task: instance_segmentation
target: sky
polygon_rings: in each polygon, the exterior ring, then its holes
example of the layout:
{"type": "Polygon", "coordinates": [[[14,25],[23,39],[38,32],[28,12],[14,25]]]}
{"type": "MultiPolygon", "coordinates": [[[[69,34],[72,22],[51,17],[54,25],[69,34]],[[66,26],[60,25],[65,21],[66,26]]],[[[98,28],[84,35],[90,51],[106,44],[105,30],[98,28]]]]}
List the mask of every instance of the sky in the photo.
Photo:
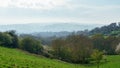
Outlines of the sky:
{"type": "Polygon", "coordinates": [[[72,23],[89,24],[108,24],[114,22],[120,22],[120,0],[0,0],[0,25],[7,24],[18,24],[35,23],[72,23]]]}

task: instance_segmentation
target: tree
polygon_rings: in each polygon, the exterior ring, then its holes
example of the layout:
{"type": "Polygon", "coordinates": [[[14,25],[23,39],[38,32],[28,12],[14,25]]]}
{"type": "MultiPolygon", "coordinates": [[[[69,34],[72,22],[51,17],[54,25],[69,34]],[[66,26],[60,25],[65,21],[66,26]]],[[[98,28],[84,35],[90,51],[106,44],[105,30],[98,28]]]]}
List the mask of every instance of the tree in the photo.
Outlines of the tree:
{"type": "Polygon", "coordinates": [[[12,38],[8,33],[0,32],[0,45],[2,46],[9,47],[13,47],[11,46],[12,42],[12,38]]]}
{"type": "Polygon", "coordinates": [[[68,37],[67,36],[67,40],[66,38],[68,46],[70,50],[71,60],[76,63],[87,63],[90,62],[86,59],[89,58],[91,54],[93,49],[93,45],[91,41],[87,36],[79,35],[72,35],[68,37]]]}
{"type": "Polygon", "coordinates": [[[115,51],[116,45],[119,43],[120,39],[120,38],[119,38],[115,36],[105,36],[101,34],[96,34],[91,37],[91,38],[93,42],[94,46],[94,49],[97,49],[101,51],[105,51],[106,53],[107,54],[112,55],[116,54],[115,51]]]}
{"type": "Polygon", "coordinates": [[[65,52],[67,52],[66,45],[64,44],[66,44],[65,40],[58,38],[59,39],[55,39],[52,43],[52,49],[54,50],[54,54],[56,57],[57,58],[65,60],[67,57],[66,58],[67,53],[65,52]]]}
{"type": "Polygon", "coordinates": [[[64,39],[57,39],[52,42],[52,47],[55,53],[55,55],[59,56],[58,57],[71,62],[76,63],[87,63],[88,62],[87,58],[89,58],[92,52],[93,48],[91,40],[87,37],[82,35],[71,35],[66,38],[64,39]]]}
{"type": "Polygon", "coordinates": [[[94,50],[91,56],[92,60],[93,58],[94,60],[97,64],[97,68],[99,68],[100,62],[103,58],[103,52],[102,52],[98,50],[94,50]]]}
{"type": "Polygon", "coordinates": [[[41,54],[42,54],[43,48],[40,41],[30,37],[26,37],[22,39],[21,42],[21,47],[22,49],[32,53],[41,54]]]}
{"type": "Polygon", "coordinates": [[[102,51],[103,49],[104,51],[104,45],[105,47],[104,43],[105,39],[104,40],[104,35],[102,34],[96,34],[91,37],[94,47],[93,45],[94,48],[102,51]]]}
{"type": "Polygon", "coordinates": [[[106,50],[107,54],[112,55],[116,54],[115,49],[116,51],[116,46],[118,45],[120,40],[119,39],[118,37],[113,36],[109,36],[105,38],[105,42],[104,49],[106,50]]]}
{"type": "Polygon", "coordinates": [[[12,45],[11,43],[12,48],[18,48],[19,44],[17,43],[19,42],[18,37],[16,33],[16,31],[12,30],[5,33],[8,33],[12,38],[12,45]]]}

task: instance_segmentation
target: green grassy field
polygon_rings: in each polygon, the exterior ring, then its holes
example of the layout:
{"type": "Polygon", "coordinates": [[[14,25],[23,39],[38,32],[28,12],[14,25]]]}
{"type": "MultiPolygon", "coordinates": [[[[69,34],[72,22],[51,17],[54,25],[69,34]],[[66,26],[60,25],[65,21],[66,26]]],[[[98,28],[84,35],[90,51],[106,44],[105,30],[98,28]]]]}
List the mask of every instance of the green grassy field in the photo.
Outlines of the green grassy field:
{"type": "MultiPolygon", "coordinates": [[[[31,54],[25,52],[17,49],[12,49],[8,48],[0,47],[0,68],[96,68],[96,66],[91,64],[89,65],[73,64],[68,63],[60,61],[61,60],[50,59],[40,56],[38,56],[31,54]]],[[[118,56],[107,56],[107,60],[110,62],[105,63],[100,65],[100,68],[120,68],[120,56],[116,55],[118,56]]]]}

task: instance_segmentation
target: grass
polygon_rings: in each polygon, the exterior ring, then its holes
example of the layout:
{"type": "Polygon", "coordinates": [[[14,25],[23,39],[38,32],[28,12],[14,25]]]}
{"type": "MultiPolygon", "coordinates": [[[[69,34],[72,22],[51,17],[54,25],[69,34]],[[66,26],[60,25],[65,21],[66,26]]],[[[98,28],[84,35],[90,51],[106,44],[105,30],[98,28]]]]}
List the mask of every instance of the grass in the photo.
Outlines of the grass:
{"type": "MultiPolygon", "coordinates": [[[[0,47],[0,68],[96,68],[96,66],[94,65],[89,65],[73,64],[67,63],[59,60],[51,59],[40,56],[38,56],[31,54],[25,52],[17,49],[9,49],[11,48],[0,47]]],[[[109,62],[105,63],[100,65],[100,68],[120,68],[120,56],[116,55],[117,56],[108,56],[107,59],[109,62]]]]}

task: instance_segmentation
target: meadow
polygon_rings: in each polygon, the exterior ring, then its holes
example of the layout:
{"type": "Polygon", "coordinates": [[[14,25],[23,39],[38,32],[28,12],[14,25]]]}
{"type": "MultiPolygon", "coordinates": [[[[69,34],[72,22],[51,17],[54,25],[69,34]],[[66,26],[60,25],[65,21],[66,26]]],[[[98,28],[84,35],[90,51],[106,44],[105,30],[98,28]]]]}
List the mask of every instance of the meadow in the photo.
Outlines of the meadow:
{"type": "MultiPolygon", "coordinates": [[[[64,62],[59,60],[46,58],[42,56],[37,56],[39,55],[32,54],[22,51],[18,49],[13,49],[2,47],[0,47],[0,68],[97,68],[95,64],[84,65],[80,64],[75,64],[64,62]]],[[[107,58],[108,62],[103,64],[104,63],[101,63],[100,68],[120,68],[120,56],[118,55],[113,55],[111,56],[107,56],[107,58]]]]}

